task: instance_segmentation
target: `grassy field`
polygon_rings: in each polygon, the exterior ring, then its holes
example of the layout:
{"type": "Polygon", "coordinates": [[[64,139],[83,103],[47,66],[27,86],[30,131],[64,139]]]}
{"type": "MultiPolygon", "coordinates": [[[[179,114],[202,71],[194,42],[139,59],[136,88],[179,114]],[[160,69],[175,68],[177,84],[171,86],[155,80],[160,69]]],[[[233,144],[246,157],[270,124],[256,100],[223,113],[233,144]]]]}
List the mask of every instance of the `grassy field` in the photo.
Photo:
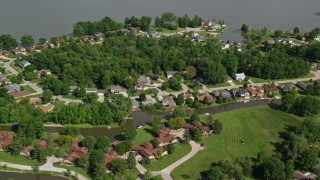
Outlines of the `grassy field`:
{"type": "Polygon", "coordinates": [[[171,164],[178,160],[187,154],[191,151],[191,147],[188,143],[188,145],[182,144],[175,144],[175,151],[171,154],[163,156],[163,158],[159,160],[155,160],[151,163],[150,167],[148,167],[146,168],[152,171],[157,171],[161,170],[165,168],[171,164]]]}
{"type": "Polygon", "coordinates": [[[11,163],[25,165],[33,166],[34,165],[41,165],[45,163],[40,163],[34,160],[29,159],[28,157],[17,155],[18,156],[13,156],[8,152],[0,152],[0,161],[11,163]]]}
{"type": "Polygon", "coordinates": [[[221,113],[214,115],[214,119],[219,119],[223,124],[224,129],[221,135],[214,135],[203,138],[202,143],[205,143],[207,148],[199,153],[191,159],[174,170],[171,174],[175,180],[184,179],[188,176],[192,176],[192,179],[200,179],[200,172],[207,170],[212,162],[216,162],[222,159],[233,159],[237,157],[250,156],[254,156],[261,151],[265,151],[270,154],[274,151],[274,147],[272,144],[280,141],[279,132],[289,125],[296,125],[300,123],[301,119],[293,115],[272,109],[267,106],[258,106],[256,107],[244,108],[232,111],[221,113]],[[243,144],[239,143],[242,139],[246,142],[243,144]]]}
{"type": "Polygon", "coordinates": [[[36,91],[29,86],[27,85],[25,85],[21,87],[23,88],[23,89],[28,91],[30,93],[35,93],[36,91]]]}
{"type": "Polygon", "coordinates": [[[213,84],[205,84],[207,88],[214,88],[221,87],[230,86],[230,84],[226,82],[227,83],[213,84]]]}
{"type": "Polygon", "coordinates": [[[56,167],[68,169],[84,176],[88,178],[91,177],[86,173],[88,172],[84,169],[79,167],[71,166],[69,166],[57,164],[53,165],[56,167]]]}
{"type": "Polygon", "coordinates": [[[134,142],[138,145],[139,145],[147,141],[149,141],[153,139],[152,133],[151,135],[150,132],[150,128],[152,127],[145,125],[147,126],[142,127],[144,128],[137,129],[137,134],[135,138],[134,137],[134,142]]]}

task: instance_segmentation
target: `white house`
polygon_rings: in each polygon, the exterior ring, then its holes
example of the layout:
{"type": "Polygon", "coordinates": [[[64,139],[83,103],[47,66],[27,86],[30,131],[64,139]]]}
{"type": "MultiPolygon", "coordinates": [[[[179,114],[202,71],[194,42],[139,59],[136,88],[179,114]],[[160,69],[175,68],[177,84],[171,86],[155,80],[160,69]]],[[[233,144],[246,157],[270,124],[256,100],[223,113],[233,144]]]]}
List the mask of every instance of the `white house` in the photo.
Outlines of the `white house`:
{"type": "Polygon", "coordinates": [[[234,79],[238,81],[244,81],[246,77],[244,73],[238,73],[234,75],[234,79]]]}
{"type": "Polygon", "coordinates": [[[19,65],[21,66],[19,67],[25,68],[30,65],[31,65],[31,63],[27,61],[23,60],[19,65]]]}

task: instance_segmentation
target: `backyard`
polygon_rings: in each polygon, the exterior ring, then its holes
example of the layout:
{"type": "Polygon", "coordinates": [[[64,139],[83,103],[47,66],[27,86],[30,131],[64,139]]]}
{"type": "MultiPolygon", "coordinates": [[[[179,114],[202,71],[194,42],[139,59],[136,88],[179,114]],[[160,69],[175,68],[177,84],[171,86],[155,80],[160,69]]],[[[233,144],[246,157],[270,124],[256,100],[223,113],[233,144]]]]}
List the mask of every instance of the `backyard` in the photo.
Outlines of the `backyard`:
{"type": "Polygon", "coordinates": [[[200,173],[208,169],[211,163],[216,162],[222,159],[229,160],[239,157],[248,156],[256,156],[261,151],[265,151],[270,154],[274,151],[274,147],[272,144],[280,141],[279,134],[277,134],[289,125],[296,125],[300,123],[299,117],[272,109],[267,106],[258,106],[256,107],[244,108],[214,115],[214,119],[219,119],[223,124],[223,132],[219,135],[213,135],[203,138],[202,143],[206,144],[206,149],[200,152],[191,159],[174,170],[171,175],[172,175],[173,179],[197,179],[201,178],[200,173]],[[243,140],[244,144],[239,143],[243,140]]]}

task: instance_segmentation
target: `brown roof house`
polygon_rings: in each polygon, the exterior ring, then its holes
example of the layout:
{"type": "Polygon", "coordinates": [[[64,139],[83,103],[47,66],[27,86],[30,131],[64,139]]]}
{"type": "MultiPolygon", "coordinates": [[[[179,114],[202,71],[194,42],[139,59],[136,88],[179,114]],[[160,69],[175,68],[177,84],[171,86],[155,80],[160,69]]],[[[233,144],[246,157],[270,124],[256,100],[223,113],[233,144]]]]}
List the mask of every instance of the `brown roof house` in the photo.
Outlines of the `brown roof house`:
{"type": "Polygon", "coordinates": [[[72,152],[69,154],[67,156],[64,160],[65,163],[70,163],[70,164],[75,160],[80,158],[80,157],[88,152],[88,149],[85,147],[80,147],[79,145],[79,141],[77,140],[75,140],[71,146],[71,148],[73,152],[72,152]]]}
{"type": "Polygon", "coordinates": [[[139,148],[140,149],[142,150],[139,150],[139,152],[143,157],[150,159],[154,159],[156,156],[154,155],[159,154],[161,156],[163,156],[167,154],[169,153],[164,149],[164,148],[160,146],[160,147],[153,148],[153,146],[150,142],[146,142],[141,146],[140,146],[141,148],[136,147],[138,146],[134,146],[135,151],[138,151],[139,148]]]}
{"type": "Polygon", "coordinates": [[[0,151],[1,151],[9,145],[12,144],[13,140],[13,135],[4,131],[0,131],[0,151]]]}
{"type": "Polygon", "coordinates": [[[27,146],[25,147],[20,151],[20,155],[25,156],[30,156],[31,151],[35,150],[33,149],[35,148],[31,146],[27,146]]]}
{"type": "Polygon", "coordinates": [[[168,96],[166,97],[162,100],[162,104],[167,107],[174,107],[176,104],[173,97],[172,96],[168,96]]]}
{"type": "Polygon", "coordinates": [[[29,99],[29,103],[30,105],[34,105],[42,102],[42,99],[38,97],[34,97],[36,98],[31,98],[29,99]]]}
{"type": "Polygon", "coordinates": [[[160,142],[159,146],[163,146],[171,143],[175,143],[179,141],[177,139],[174,135],[170,134],[171,130],[170,128],[164,128],[166,129],[161,129],[157,131],[158,137],[159,142],[160,142]]]}
{"type": "Polygon", "coordinates": [[[48,145],[47,141],[43,140],[39,140],[41,141],[37,141],[39,142],[37,143],[41,148],[46,149],[48,145]]]}
{"type": "Polygon", "coordinates": [[[50,70],[42,69],[38,71],[37,72],[38,77],[44,76],[47,75],[51,75],[51,71],[50,70]]]}
{"type": "Polygon", "coordinates": [[[17,90],[13,90],[10,94],[11,94],[14,100],[16,100],[20,99],[24,97],[27,97],[30,93],[26,90],[21,91],[17,90]]]}
{"type": "Polygon", "coordinates": [[[39,109],[40,109],[45,112],[47,112],[45,113],[49,112],[53,110],[55,106],[51,103],[47,103],[47,104],[40,106],[39,105],[39,109]]]}
{"type": "Polygon", "coordinates": [[[311,173],[308,172],[308,173],[303,174],[302,172],[298,171],[294,171],[293,178],[295,180],[316,180],[317,178],[317,176],[315,174],[311,173]]]}
{"type": "Polygon", "coordinates": [[[213,97],[207,92],[203,93],[197,96],[196,99],[199,101],[213,101],[213,97]]]}
{"type": "Polygon", "coordinates": [[[112,147],[108,149],[108,153],[105,154],[105,165],[106,165],[110,164],[113,160],[114,159],[118,156],[118,154],[112,147]]]}

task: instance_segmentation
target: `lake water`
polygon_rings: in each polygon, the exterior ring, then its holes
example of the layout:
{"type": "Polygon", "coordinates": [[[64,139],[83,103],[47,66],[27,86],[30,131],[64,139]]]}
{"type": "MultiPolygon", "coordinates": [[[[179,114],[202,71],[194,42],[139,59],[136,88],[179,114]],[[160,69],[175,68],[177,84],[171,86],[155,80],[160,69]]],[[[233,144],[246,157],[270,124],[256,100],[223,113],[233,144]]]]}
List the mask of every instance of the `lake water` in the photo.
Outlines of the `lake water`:
{"type": "Polygon", "coordinates": [[[137,16],[147,15],[153,17],[169,11],[181,16],[186,13],[191,16],[197,14],[203,17],[221,19],[227,24],[228,28],[220,37],[226,40],[237,41],[242,40],[238,30],[243,23],[256,27],[262,27],[266,26],[270,29],[276,29],[291,30],[297,25],[301,30],[308,31],[315,27],[320,25],[320,0],[0,0],[0,34],[9,33],[19,39],[24,34],[31,34],[38,39],[40,37],[49,37],[58,35],[69,34],[72,30],[72,25],[78,21],[91,20],[98,20],[105,16],[109,16],[117,20],[122,21],[125,17],[134,15],[137,16]]]}

